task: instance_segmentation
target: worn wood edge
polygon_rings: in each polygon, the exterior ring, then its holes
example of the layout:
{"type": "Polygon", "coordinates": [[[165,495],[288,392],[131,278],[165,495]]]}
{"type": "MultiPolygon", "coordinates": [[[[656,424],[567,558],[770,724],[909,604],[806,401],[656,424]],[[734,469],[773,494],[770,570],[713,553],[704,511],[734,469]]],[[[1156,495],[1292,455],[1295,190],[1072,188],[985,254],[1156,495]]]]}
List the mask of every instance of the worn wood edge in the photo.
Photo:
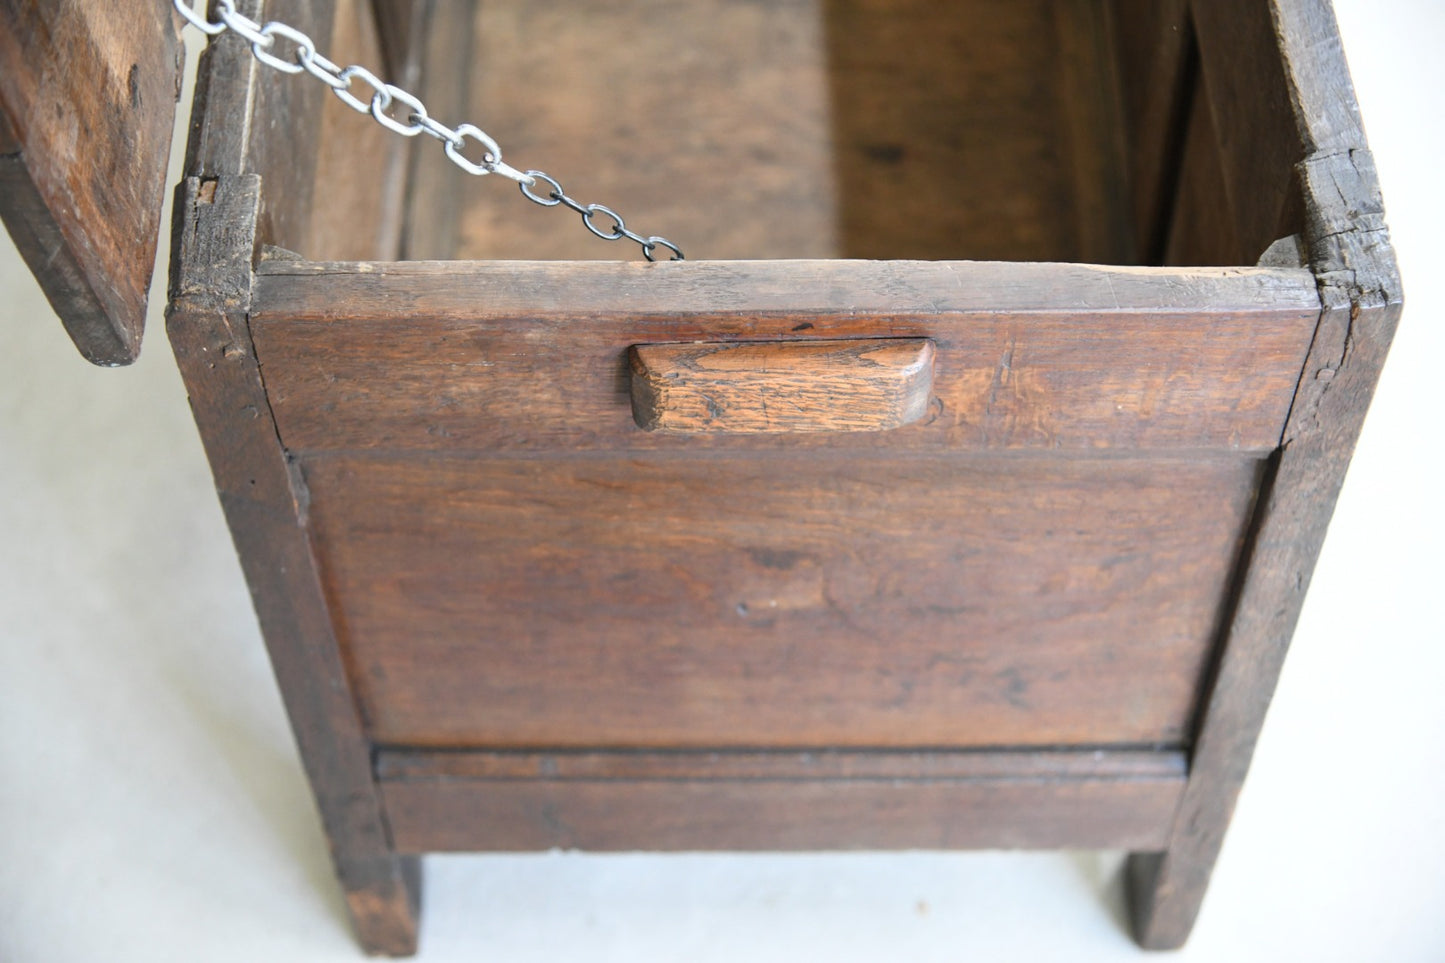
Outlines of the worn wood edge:
{"type": "Polygon", "coordinates": [[[177,192],[167,327],[278,682],[360,941],[369,951],[405,955],[415,951],[420,884],[417,865],[395,855],[371,764],[371,751],[342,660],[306,528],[307,492],[279,441],[246,323],[260,179],[254,175],[184,179],[177,192]]]}
{"type": "Polygon", "coordinates": [[[1270,8],[1277,41],[1285,54],[1283,62],[1298,133],[1307,153],[1313,154],[1353,150],[1367,146],[1364,125],[1347,64],[1337,23],[1329,0],[1270,0],[1270,8]]]}
{"type": "Polygon", "coordinates": [[[1195,921],[1277,682],[1345,474],[1403,307],[1403,294],[1372,157],[1367,149],[1332,10],[1324,0],[1285,3],[1275,0],[1271,7],[1299,129],[1311,152],[1295,167],[1306,205],[1305,245],[1318,285],[1323,310],[1280,445],[1277,468],[1256,515],[1256,534],[1243,565],[1238,599],[1201,711],[1190,776],[1167,848],[1131,856],[1126,874],[1135,938],[1147,949],[1172,949],[1183,945],[1195,921]]]}
{"type": "MultiPolygon", "coordinates": [[[[966,453],[969,461],[1065,462],[1102,463],[1137,461],[1142,457],[1139,449],[1078,447],[1074,448],[995,448],[966,453]]],[[[1148,448],[1142,455],[1150,462],[1200,463],[1208,461],[1265,460],[1277,449],[1204,447],[1178,448],[1148,448]]],[[[321,462],[332,459],[354,459],[376,462],[417,457],[417,448],[360,448],[340,447],[311,449],[292,447],[286,449],[299,462],[321,462]]],[[[689,447],[640,449],[635,452],[653,462],[735,460],[741,451],[757,452],[753,449],[689,447]]],[[[448,449],[437,456],[448,462],[463,463],[498,459],[499,451],[482,447],[448,449]]],[[[818,461],[836,461],[841,466],[859,457],[859,450],[822,445],[808,450],[808,458],[818,461]]],[[[948,453],[926,448],[890,448],[887,455],[889,462],[934,461],[948,453]]],[[[508,461],[548,461],[559,457],[557,450],[545,448],[507,449],[499,454],[508,461]]],[[[571,461],[606,461],[618,458],[618,451],[608,446],[565,451],[565,457],[571,461]]]]}
{"type": "Polygon", "coordinates": [[[376,752],[375,768],[378,780],[389,782],[445,780],[668,780],[672,781],[745,780],[895,780],[936,781],[992,779],[1048,780],[1066,778],[1113,779],[1182,779],[1187,771],[1186,755],[1180,748],[1114,748],[955,750],[847,750],[825,749],[769,750],[478,750],[383,747],[376,752]]]}
{"type": "Polygon", "coordinates": [[[16,154],[22,150],[22,146],[4,110],[0,108],[0,155],[16,154]]]}
{"type": "Polygon", "coordinates": [[[348,916],[360,942],[369,956],[409,957],[417,953],[423,892],[421,858],[416,854],[388,855],[381,857],[347,862],[344,877],[355,882],[344,893],[348,916]]]}
{"type": "MultiPolygon", "coordinates": [[[[184,166],[185,176],[212,177],[224,174],[238,175],[246,172],[246,140],[254,104],[258,65],[245,45],[240,43],[205,42],[200,55],[193,95],[184,166]]],[[[242,13],[255,13],[241,8],[242,13]]]]}
{"type": "Polygon", "coordinates": [[[258,264],[253,310],[255,320],[322,321],[453,316],[473,318],[677,315],[732,313],[938,314],[951,312],[1088,314],[1097,312],[1186,313],[1319,310],[1319,299],[1313,275],[1307,270],[1248,267],[1210,268],[1113,267],[1060,263],[813,260],[638,262],[322,262],[275,260],[258,264]]]}
{"type": "Polygon", "coordinates": [[[22,153],[0,155],[0,216],[21,255],[81,356],[95,365],[111,367],[131,364],[139,357],[146,305],[142,304],[113,319],[106,301],[93,287],[87,273],[75,257],[63,233],[49,213],[44,200],[31,177],[22,153]]]}
{"type": "MultiPolygon", "coordinates": [[[[326,88],[303,77],[288,77],[257,62],[244,40],[229,30],[207,41],[199,63],[184,170],[186,176],[209,177],[255,173],[263,177],[262,205],[258,220],[258,241],[290,248],[303,247],[313,209],[316,147],[297,135],[304,131],[313,133],[320,125],[297,119],[297,110],[319,110],[326,88]]],[[[237,0],[237,11],[259,22],[275,20],[287,23],[324,44],[333,34],[335,0],[237,0]]]]}
{"type": "Polygon", "coordinates": [[[884,431],[911,424],[927,413],[931,397],[935,349],[929,339],[852,339],[836,340],[632,345],[628,351],[632,410],[635,423],[644,430],[671,433],[771,433],[841,431],[884,431]],[[747,354],[746,366],[728,365],[728,361],[747,354]],[[721,359],[725,370],[706,364],[721,359]],[[876,356],[887,352],[889,360],[880,363],[876,356]]]}
{"type": "MultiPolygon", "coordinates": [[[[82,223],[73,218],[76,205],[69,188],[49,176],[36,176],[30,169],[25,143],[29,133],[21,104],[0,103],[0,217],[24,260],[75,346],[86,360],[99,366],[113,367],[133,364],[141,350],[155,259],[159,256],[160,208],[166,187],[165,173],[185,59],[181,33],[173,14],[156,13],[154,22],[163,45],[158,81],[170,80],[170,97],[132,101],[132,106],[161,121],[154,153],[144,157],[155,169],[127,171],[131,185],[147,185],[140,190],[155,206],[146,212],[140,234],[126,240],[146,252],[144,275],[138,279],[124,271],[112,284],[110,266],[82,223]]],[[[58,56],[84,56],[75,50],[98,41],[91,30],[82,38],[65,38],[47,33],[41,44],[53,46],[58,56]]],[[[133,154],[146,146],[133,125],[126,145],[133,154]]],[[[7,18],[34,4],[5,4],[13,10],[7,18]]],[[[140,59],[135,60],[128,81],[134,85],[140,59]]],[[[85,118],[72,115],[70,123],[85,128],[85,118]]],[[[34,65],[33,52],[23,52],[22,61],[34,65]]],[[[78,19],[93,26],[92,14],[78,19]]],[[[143,76],[139,87],[153,89],[143,76]]],[[[138,154],[125,160],[139,162],[138,154]]],[[[41,158],[43,165],[57,160],[41,158]]]]}

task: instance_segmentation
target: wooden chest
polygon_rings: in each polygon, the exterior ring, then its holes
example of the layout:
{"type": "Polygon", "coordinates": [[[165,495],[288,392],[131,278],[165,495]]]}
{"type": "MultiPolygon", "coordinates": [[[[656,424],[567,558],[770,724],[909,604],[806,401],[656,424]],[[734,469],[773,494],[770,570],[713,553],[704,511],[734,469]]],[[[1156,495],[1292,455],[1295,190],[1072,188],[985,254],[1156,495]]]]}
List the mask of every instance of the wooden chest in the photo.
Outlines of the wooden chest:
{"type": "MultiPolygon", "coordinates": [[[[783,0],[494,2],[251,0],[241,14],[294,27],[331,58],[373,66],[449,124],[475,120],[521,161],[682,245],[689,261],[627,262],[558,211],[531,208],[500,175],[466,178],[431,138],[401,139],[350,111],[310,76],[282,76],[228,30],[204,53],[174,231],[168,328],[361,940],[370,952],[415,951],[421,852],[547,849],[1125,848],[1136,938],[1151,949],[1181,945],[1197,912],[1402,302],[1377,186],[1328,4],[1322,0],[783,0]]],[[[85,356],[108,365],[135,358],[158,217],[181,22],[161,0],[121,24],[107,4],[0,1],[0,208],[85,356]]],[[[287,60],[298,41],[282,32],[270,51],[287,60]]]]}

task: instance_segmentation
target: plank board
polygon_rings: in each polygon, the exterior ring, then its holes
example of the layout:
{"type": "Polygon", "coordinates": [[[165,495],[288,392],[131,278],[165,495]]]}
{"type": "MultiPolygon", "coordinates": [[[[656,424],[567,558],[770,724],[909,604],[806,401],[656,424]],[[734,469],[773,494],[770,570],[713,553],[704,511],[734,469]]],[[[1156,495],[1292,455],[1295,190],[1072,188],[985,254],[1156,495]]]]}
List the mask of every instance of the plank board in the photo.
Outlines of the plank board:
{"type": "Polygon", "coordinates": [[[1127,458],[1024,456],[859,459],[842,452],[769,456],[465,458],[321,456],[304,461],[312,528],[339,631],[372,738],[390,744],[491,746],[1008,745],[1180,743],[1185,737],[1261,466],[1250,457],[1127,458]]]}
{"type": "MultiPolygon", "coordinates": [[[[1239,245],[1238,263],[1254,263],[1274,240],[1302,231],[1304,209],[1291,201],[1297,189],[1295,167],[1306,154],[1286,77],[1273,3],[1258,0],[1191,0],[1190,13],[1198,39],[1201,75],[1200,100],[1208,111],[1217,143],[1224,189],[1218,200],[1229,218],[1239,245]]],[[[1340,73],[1348,76],[1340,60],[1340,73]]]]}
{"type": "Polygon", "coordinates": [[[1188,271],[990,263],[787,261],[642,264],[263,264],[251,320],[282,440],[293,450],[670,450],[678,442],[637,428],[631,411],[626,350],[636,343],[874,338],[932,338],[937,345],[933,414],[884,436],[821,434],[808,441],[756,436],[698,438],[689,449],[810,445],[920,450],[1141,448],[1273,450],[1320,310],[1308,271],[1241,269],[1188,271]]]}
{"type": "Polygon", "coordinates": [[[932,394],[933,342],[914,339],[862,339],[847,341],[811,341],[707,344],[635,345],[629,351],[632,408],[635,422],[646,430],[688,433],[730,432],[742,433],[883,431],[913,423],[927,414],[932,394]]]}
{"type": "MultiPolygon", "coordinates": [[[[646,0],[623,4],[600,0],[482,2],[476,16],[470,100],[512,164],[546,170],[581,201],[608,204],[644,235],[665,234],[696,258],[836,257],[1114,260],[1122,255],[1116,233],[1107,230],[1120,171],[1105,149],[1118,134],[1101,35],[1101,5],[1083,0],[972,0],[944,4],[931,0],[646,0]]],[[[520,201],[511,182],[491,177],[467,179],[457,258],[636,258],[633,245],[603,245],[560,209],[539,212],[520,201]]]]}
{"type": "Polygon", "coordinates": [[[806,755],[717,753],[621,754],[437,754],[389,751],[379,757],[380,782],[396,844],[403,851],[516,851],[558,847],[594,850],[755,850],[1142,847],[1157,845],[1174,812],[1184,780],[1183,756],[1176,752],[819,753],[806,755]]]}
{"type": "Polygon", "coordinates": [[[145,3],[121,15],[113,5],[70,0],[0,0],[0,215],[81,354],[98,365],[128,364],[138,356],[155,258],[176,100],[180,90],[182,52],[169,4],[145,3]]]}
{"type": "MultiPolygon", "coordinates": [[[[386,259],[399,256],[402,213],[410,145],[404,139],[361,116],[334,97],[324,97],[309,109],[316,110],[314,144],[315,183],[311,190],[313,208],[300,249],[319,259],[371,258],[386,259]]],[[[380,15],[367,0],[335,0],[332,33],[319,49],[345,58],[344,63],[360,63],[379,70],[386,35],[379,32],[377,19],[380,15]]],[[[261,75],[260,81],[271,86],[290,83],[273,72],[261,75]]],[[[393,16],[401,16],[402,3],[385,4],[393,16]]],[[[272,198],[273,203],[287,202],[279,193],[272,198]]],[[[397,82],[407,83],[403,76],[395,74],[397,82]]]]}
{"type": "MultiPolygon", "coordinates": [[[[417,860],[397,857],[389,845],[380,798],[372,779],[370,750],[349,685],[304,520],[304,489],[277,437],[245,322],[261,180],[253,174],[184,180],[177,205],[172,295],[167,327],[277,679],[315,799],[330,840],[335,868],[346,892],[348,908],[363,944],[376,951],[402,955],[415,951],[419,889],[417,860]]],[[[223,55],[208,64],[222,74],[235,68],[223,55]]],[[[199,136],[215,145],[225,139],[199,136]]]]}
{"type": "Polygon", "coordinates": [[[1244,239],[1268,236],[1269,214],[1278,212],[1280,169],[1299,149],[1305,152],[1290,176],[1299,191],[1303,235],[1324,307],[1267,494],[1262,499],[1229,623],[1202,710],[1189,780],[1168,845],[1160,851],[1132,854],[1127,873],[1135,938],[1149,949],[1176,949],[1184,943],[1198,913],[1286,655],[1329,521],[1402,309],[1401,279],[1386,224],[1377,175],[1364,133],[1329,0],[1274,0],[1267,4],[1193,4],[1202,21],[1248,7],[1228,28],[1211,34],[1216,48],[1204,58],[1232,76],[1212,94],[1216,119],[1231,129],[1223,143],[1241,145],[1255,158],[1254,170],[1242,163],[1231,180],[1233,191],[1250,184],[1260,202],[1254,211],[1235,211],[1244,239]],[[1250,138],[1277,110],[1282,96],[1293,119],[1290,131],[1270,130],[1257,142],[1250,138]]]}
{"type": "Polygon", "coordinates": [[[1128,142],[1128,174],[1137,256],[1142,263],[1162,263],[1173,199],[1184,154],[1184,138],[1198,81],[1198,55],[1188,14],[1188,0],[1111,0],[1107,3],[1122,91],[1124,124],[1128,142]]]}

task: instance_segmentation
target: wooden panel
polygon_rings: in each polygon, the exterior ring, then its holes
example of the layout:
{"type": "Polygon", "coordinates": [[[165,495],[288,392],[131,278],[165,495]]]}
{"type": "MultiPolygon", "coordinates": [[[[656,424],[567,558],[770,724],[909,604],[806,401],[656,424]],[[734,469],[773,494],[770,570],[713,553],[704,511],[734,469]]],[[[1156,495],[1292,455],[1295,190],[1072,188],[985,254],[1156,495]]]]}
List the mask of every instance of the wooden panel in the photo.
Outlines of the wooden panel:
{"type": "MultiPolygon", "coordinates": [[[[870,258],[973,258],[1035,260],[1084,259],[1075,213],[1064,68],[1077,65],[1059,51],[1055,0],[1028,0],[939,3],[932,0],[825,0],[806,13],[821,18],[826,30],[826,80],[830,97],[832,170],[837,186],[838,248],[820,254],[870,258]]],[[[705,233],[694,242],[690,233],[684,240],[710,257],[819,256],[808,250],[785,249],[776,254],[722,248],[705,233]]],[[[760,227],[748,248],[765,248],[783,210],[751,214],[760,227]]],[[[724,168],[730,180],[755,168],[751,158],[737,157],[724,168]]],[[[739,107],[733,124],[756,130],[759,124],[739,107]]],[[[795,175],[817,179],[818,174],[800,170],[795,175]]],[[[731,220],[725,207],[716,214],[731,220]]]]}
{"type": "MultiPolygon", "coordinates": [[[[421,42],[419,37],[435,0],[364,0],[374,18],[376,30],[381,39],[386,75],[397,79],[390,81],[402,85],[414,78],[404,76],[414,61],[412,54],[415,45],[421,42]]],[[[458,0],[448,0],[449,4],[466,5],[458,0]]]]}
{"type": "Polygon", "coordinates": [[[1225,190],[1222,200],[1233,220],[1240,247],[1240,263],[1256,263],[1260,255],[1277,238],[1299,232],[1303,225],[1290,219],[1300,213],[1289,204],[1295,185],[1294,166],[1305,157],[1293,112],[1272,11],[1274,4],[1266,0],[1191,0],[1191,13],[1198,39],[1203,100],[1209,109],[1220,152],[1225,190]]]}
{"type": "Polygon", "coordinates": [[[1184,156],[1184,139],[1197,80],[1197,51],[1188,17],[1188,0],[1110,0],[1108,6],[1118,60],[1127,137],[1134,232],[1139,244],[1138,257],[1145,263],[1163,263],[1163,254],[1181,160],[1184,156]]]}
{"type": "Polygon", "coordinates": [[[1023,745],[1179,742],[1184,736],[1259,470],[1253,458],[895,457],[887,462],[814,452],[770,457],[376,458],[322,457],[305,462],[312,523],[328,590],[373,738],[404,745],[1023,745]]]}
{"type": "Polygon", "coordinates": [[[121,16],[112,5],[69,0],[0,0],[0,216],[82,355],[98,365],[128,364],[138,356],[155,256],[175,106],[180,86],[182,54],[169,4],[145,3],[121,16]]]}
{"type": "Polygon", "coordinates": [[[1200,97],[1191,103],[1189,120],[1163,257],[1166,264],[1239,263],[1246,257],[1244,245],[1240,243],[1236,219],[1225,200],[1227,189],[1223,168],[1223,160],[1209,105],[1200,97]]]}
{"type": "MultiPolygon", "coordinates": [[[[277,104],[276,97],[298,85],[275,84],[269,97],[252,91],[255,66],[249,48],[225,36],[206,48],[197,79],[195,117],[187,147],[188,177],[178,190],[167,326],[297,742],[330,843],[332,857],[358,937],[368,952],[404,955],[415,951],[419,904],[419,862],[413,857],[398,857],[390,845],[370,764],[370,753],[345,672],[305,528],[303,488],[277,438],[247,325],[265,177],[279,199],[297,185],[291,216],[270,222],[299,232],[309,216],[309,171],[302,151],[287,166],[279,154],[283,144],[295,153],[295,140],[285,137],[287,117],[305,116],[298,104],[266,116],[273,124],[250,125],[254,101],[277,104]]],[[[267,12],[322,37],[314,17],[329,18],[330,4],[318,0],[299,12],[286,2],[268,3],[267,12]]],[[[252,1],[242,11],[253,17],[259,12],[252,1]]]]}
{"type": "MultiPolygon", "coordinates": [[[[522,169],[543,168],[583,203],[600,202],[619,212],[641,235],[664,234],[694,255],[713,258],[827,256],[835,253],[833,176],[823,29],[818,0],[787,0],[766,4],[740,0],[634,0],[529,0],[478,3],[470,100],[485,111],[477,123],[498,139],[508,161],[522,169]]],[[[458,257],[473,259],[522,258],[639,258],[635,244],[603,244],[561,209],[543,210],[523,201],[512,181],[487,177],[466,179],[458,257]]]]}
{"type": "Polygon", "coordinates": [[[1183,779],[1187,770],[1184,752],[1173,750],[1087,749],[939,751],[935,750],[794,750],[664,751],[544,751],[424,750],[385,747],[377,752],[376,771],[380,781],[419,782],[442,779],[584,781],[598,780],[669,781],[814,780],[926,780],[933,781],[998,780],[1051,781],[1067,779],[1183,779]]]}
{"type": "Polygon", "coordinates": [[[401,850],[532,850],[556,847],[607,850],[1002,848],[1027,847],[1132,847],[1156,845],[1171,820],[1185,778],[1182,753],[1077,752],[736,754],[732,753],[604,754],[511,754],[383,752],[378,763],[390,824],[401,850]]]}
{"type": "Polygon", "coordinates": [[[932,394],[933,342],[915,339],[709,344],[639,345],[629,349],[632,407],[635,423],[647,430],[686,433],[727,432],[738,433],[875,431],[892,429],[915,422],[927,412],[932,394]]]}
{"type": "MultiPolygon", "coordinates": [[[[402,254],[405,259],[444,259],[453,257],[456,251],[463,181],[469,176],[438,151],[436,142],[424,136],[412,145],[412,157],[409,172],[402,254]]],[[[420,72],[420,92],[432,115],[454,124],[470,118],[469,83],[473,52],[474,0],[429,1],[415,5],[426,8],[426,29],[421,33],[423,45],[414,52],[419,65],[423,61],[427,68],[420,72]]],[[[493,196],[493,202],[504,203],[513,199],[493,196]]]]}
{"type": "Polygon", "coordinates": [[[1022,264],[819,262],[624,264],[370,264],[325,266],[278,262],[262,265],[252,323],[282,438],[292,449],[637,449],[671,448],[677,440],[639,430],[631,417],[625,351],[631,343],[893,337],[932,338],[937,344],[936,415],[887,435],[819,436],[810,440],[709,436],[690,443],[721,448],[796,445],[909,448],[1232,448],[1270,451],[1276,444],[1319,308],[1309,273],[1289,270],[1165,271],[1022,264]]]}
{"type": "MultiPolygon", "coordinates": [[[[1112,231],[1117,215],[1106,148],[1119,135],[1110,113],[1099,4],[1085,0],[972,0],[942,4],[933,0],[651,0],[622,4],[599,0],[514,1],[479,4],[471,102],[487,106],[484,123],[516,165],[549,171],[581,200],[608,204],[643,234],[663,233],[697,258],[851,257],[884,258],[1112,259],[1123,256],[1112,231]]],[[[634,258],[636,247],[600,244],[569,217],[528,208],[497,177],[468,180],[458,256],[466,258],[634,258]]]]}
{"type": "Polygon", "coordinates": [[[1055,0],[1060,98],[1059,127],[1067,136],[1076,237],[1074,259],[1099,263],[1120,264],[1137,263],[1138,258],[1130,212],[1122,97],[1117,58],[1107,20],[1107,5],[1101,0],[1055,0]]]}

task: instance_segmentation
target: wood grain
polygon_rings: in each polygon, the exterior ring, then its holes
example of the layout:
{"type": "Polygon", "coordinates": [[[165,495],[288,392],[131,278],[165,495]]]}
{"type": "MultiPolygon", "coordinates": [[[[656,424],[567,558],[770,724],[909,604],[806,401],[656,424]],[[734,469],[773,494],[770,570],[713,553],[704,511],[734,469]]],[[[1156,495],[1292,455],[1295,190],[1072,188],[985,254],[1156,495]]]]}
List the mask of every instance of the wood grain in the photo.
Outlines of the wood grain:
{"type": "Polygon", "coordinates": [[[1097,263],[1116,264],[1139,263],[1131,215],[1119,60],[1109,26],[1107,4],[1098,0],[1055,0],[1054,11],[1057,34],[1058,85],[1060,102],[1058,127],[1067,135],[1076,242],[1074,259],[1097,263]]]}
{"type": "Polygon", "coordinates": [[[787,439],[767,435],[698,437],[689,444],[727,449],[802,445],[916,450],[1144,448],[1272,450],[1278,439],[1319,308],[1309,272],[1280,270],[1164,271],[1047,265],[903,262],[684,262],[669,264],[319,264],[263,263],[252,326],[283,440],[294,450],[671,450],[678,440],[638,429],[632,415],[625,351],[637,343],[926,338],[936,342],[935,408],[923,421],[891,433],[787,439]]]}
{"type": "MultiPolygon", "coordinates": [[[[1178,946],[1197,913],[1373,383],[1399,313],[1399,283],[1332,21],[1323,2],[1196,4],[1198,50],[1179,1],[1113,30],[1091,3],[943,4],[865,0],[588,5],[588,24],[564,24],[557,50],[513,42],[566,16],[549,2],[481,4],[474,41],[504,48],[474,64],[473,86],[518,125],[494,130],[521,167],[560,130],[580,158],[640,138],[656,149],[614,173],[553,171],[587,200],[619,201],[632,226],[650,225],[658,193],[727,250],[835,252],[878,242],[881,254],[989,251],[994,256],[1096,256],[1124,236],[1109,48],[1118,49],[1139,229],[1151,256],[1248,263],[1279,234],[1301,233],[1312,269],[1103,269],[1063,264],[724,262],[647,265],[306,262],[250,259],[266,243],[319,252],[385,237],[387,227],[327,228],[325,206],[351,195],[292,136],[319,118],[320,87],[257,82],[244,47],[223,40],[207,58],[178,235],[171,332],[357,926],[370,949],[407,953],[416,941],[417,862],[397,853],[427,849],[1078,846],[1128,847],[1136,932],[1145,946],[1178,946]],[[922,423],[878,433],[732,437],[641,432],[633,423],[626,349],[635,344],[764,342],[766,354],[879,336],[937,343],[936,402],[922,423]],[[654,86],[576,83],[577,76],[633,79],[636,63],[600,53],[664,51],[654,86]],[[497,66],[508,62],[534,96],[503,98],[497,66]],[[713,97],[678,97],[688,78],[713,78],[713,97]],[[937,189],[987,164],[988,169],[939,204],[937,189]]],[[[532,238],[480,178],[464,210],[462,254],[608,252],[567,219],[538,214],[532,238]]],[[[449,222],[413,180],[417,237],[451,254],[449,222]]],[[[265,14],[331,36],[333,5],[279,0],[265,14]]]]}
{"type": "MultiPolygon", "coordinates": [[[[334,97],[324,97],[317,106],[310,161],[314,166],[313,209],[305,227],[306,232],[297,249],[316,259],[375,258],[392,259],[399,256],[408,158],[412,155],[408,142],[352,110],[334,97]]],[[[378,70],[383,57],[376,13],[368,0],[335,0],[332,32],[321,51],[378,70]]],[[[273,72],[263,75],[261,81],[272,84],[288,82],[273,72]]],[[[404,71],[388,76],[389,83],[407,84],[404,71]]],[[[301,118],[294,119],[294,129],[306,129],[301,118]]],[[[286,202],[278,193],[276,203],[286,202]]],[[[393,46],[401,41],[392,37],[393,46]]]]}
{"type": "Polygon", "coordinates": [[[415,951],[420,891],[419,864],[392,851],[371,767],[370,752],[347,681],[306,530],[304,485],[279,442],[246,321],[252,297],[252,266],[263,199],[260,174],[217,174],[216,169],[240,170],[248,164],[246,129],[228,127],[243,113],[251,60],[247,47],[217,44],[207,48],[197,82],[197,111],[188,146],[188,176],[177,191],[167,328],[172,342],[297,742],[332,848],[332,855],[359,940],[369,951],[403,956],[415,951]]]}
{"type": "Polygon", "coordinates": [[[245,323],[260,185],[253,174],[207,180],[190,177],[181,186],[167,326],[282,694],[361,942],[376,951],[403,954],[415,951],[418,881],[414,870],[392,852],[371,771],[369,750],[345,676],[304,523],[305,491],[278,442],[245,323]]]}
{"type": "MultiPolygon", "coordinates": [[[[1123,260],[1120,243],[1122,170],[1109,156],[1119,137],[1100,4],[1083,0],[967,0],[789,0],[765,4],[747,0],[649,0],[620,5],[602,0],[480,3],[476,17],[470,100],[487,108],[487,127],[520,167],[541,166],[581,200],[609,204],[644,234],[663,233],[697,258],[985,258],[1035,260],[1123,260]]],[[[487,177],[467,181],[457,257],[479,260],[633,258],[637,251],[599,243],[562,212],[520,211],[514,190],[487,177]]]]}
{"type": "Polygon", "coordinates": [[[1128,143],[1128,175],[1137,259],[1146,264],[1162,264],[1181,164],[1188,156],[1184,143],[1198,81],[1197,49],[1188,15],[1188,0],[1110,0],[1106,7],[1113,34],[1123,102],[1123,123],[1128,143]]]}
{"type": "Polygon", "coordinates": [[[1179,168],[1162,257],[1165,264],[1245,263],[1246,245],[1241,243],[1237,221],[1229,204],[1224,201],[1227,191],[1222,152],[1211,109],[1203,97],[1196,97],[1191,102],[1179,168]]]}
{"type": "Polygon", "coordinates": [[[126,365],[138,357],[155,258],[176,99],[180,89],[182,50],[168,5],[147,2],[131,15],[117,16],[110,5],[68,0],[3,0],[0,6],[0,216],[78,349],[88,360],[101,365],[126,365]]]}
{"type": "Polygon", "coordinates": [[[1292,219],[1300,214],[1290,203],[1295,177],[1294,168],[1305,156],[1286,82],[1271,0],[1191,0],[1190,13],[1198,38],[1201,72],[1201,100],[1208,109],[1218,142],[1224,190],[1219,202],[1232,219],[1240,251],[1231,263],[1254,263],[1275,239],[1299,232],[1304,225],[1292,219]]]}
{"type": "Polygon", "coordinates": [[[737,758],[731,753],[676,753],[663,756],[547,754],[508,759],[508,769],[532,768],[534,775],[496,774],[497,756],[387,752],[381,758],[382,785],[399,846],[405,850],[535,850],[559,847],[593,850],[757,850],[1129,847],[1157,841],[1172,817],[1183,782],[1182,756],[1177,753],[933,753],[899,758],[881,753],[851,754],[841,768],[833,754],[793,754],[788,758],[737,758]],[[579,766],[593,775],[562,774],[579,766]]]}
{"type": "Polygon", "coordinates": [[[1248,457],[909,456],[883,460],[818,451],[750,457],[674,455],[437,458],[327,456],[304,461],[313,530],[328,593],[371,735],[385,744],[445,746],[622,746],[1178,744],[1184,739],[1256,484],[1259,463],[1248,457]]]}
{"type": "MultiPolygon", "coordinates": [[[[381,40],[382,63],[391,82],[411,91],[416,76],[407,76],[418,65],[413,53],[422,42],[421,38],[436,0],[366,0],[365,5],[374,19],[375,29],[381,40]]],[[[464,0],[448,0],[448,5],[466,6],[464,0]]]]}
{"type": "MultiPolygon", "coordinates": [[[[1260,67],[1266,79],[1284,70],[1295,129],[1307,154],[1295,169],[1304,202],[1304,237],[1325,305],[1266,495],[1261,503],[1230,622],[1202,709],[1188,783],[1167,849],[1132,856],[1129,867],[1133,927],[1142,946],[1161,949],[1182,946],[1194,923],[1284,661],[1325,532],[1402,307],[1401,284],[1384,217],[1377,177],[1366,143],[1332,11],[1325,0],[1271,3],[1265,28],[1278,46],[1277,63],[1260,67]]],[[[1240,50],[1260,50],[1258,38],[1241,45],[1240,50]]],[[[1260,163],[1270,165],[1277,159],[1264,152],[1260,163]]]]}
{"type": "MultiPolygon", "coordinates": [[[[1085,42],[1077,59],[1060,49],[1060,39],[1075,37],[1065,16],[1068,5],[1049,0],[938,3],[934,0],[826,0],[809,12],[823,22],[838,230],[836,256],[871,258],[964,258],[1018,260],[1109,260],[1108,252],[1089,250],[1079,228],[1095,191],[1075,196],[1075,143],[1070,137],[1074,91],[1087,99],[1097,88],[1089,71],[1094,51],[1085,42]]],[[[716,244],[705,236],[691,243],[711,257],[810,256],[808,251],[712,250],[716,244]]],[[[781,218],[760,211],[756,216],[765,224],[781,218]]],[[[767,244],[767,229],[750,247],[767,244]]]]}
{"type": "MultiPolygon", "coordinates": [[[[422,28],[413,35],[421,39],[412,56],[427,68],[419,73],[419,92],[432,115],[439,118],[465,118],[471,116],[470,79],[474,54],[473,20],[476,8],[475,0],[430,1],[416,4],[426,13],[422,28]]],[[[423,137],[413,144],[409,172],[401,256],[406,259],[446,259],[456,256],[464,179],[468,176],[440,152],[432,139],[423,137]]],[[[505,200],[492,197],[497,204],[505,200]]]]}
{"type": "Polygon", "coordinates": [[[864,339],[831,341],[650,345],[636,345],[628,350],[633,418],[644,430],[685,433],[776,433],[882,431],[913,423],[926,415],[932,397],[934,349],[932,341],[916,339],[864,339]]]}

